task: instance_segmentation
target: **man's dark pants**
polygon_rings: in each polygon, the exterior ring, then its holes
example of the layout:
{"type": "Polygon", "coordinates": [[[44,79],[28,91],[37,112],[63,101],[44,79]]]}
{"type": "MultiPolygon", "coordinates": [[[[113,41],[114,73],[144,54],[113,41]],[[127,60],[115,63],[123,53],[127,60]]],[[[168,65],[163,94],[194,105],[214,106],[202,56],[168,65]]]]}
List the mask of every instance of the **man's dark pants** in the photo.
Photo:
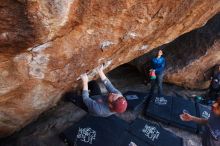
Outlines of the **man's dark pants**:
{"type": "Polygon", "coordinates": [[[154,91],[156,86],[158,86],[158,96],[163,96],[163,86],[162,88],[163,78],[164,75],[165,74],[161,73],[156,75],[156,79],[152,80],[151,79],[151,83],[150,96],[154,96],[154,91]]]}

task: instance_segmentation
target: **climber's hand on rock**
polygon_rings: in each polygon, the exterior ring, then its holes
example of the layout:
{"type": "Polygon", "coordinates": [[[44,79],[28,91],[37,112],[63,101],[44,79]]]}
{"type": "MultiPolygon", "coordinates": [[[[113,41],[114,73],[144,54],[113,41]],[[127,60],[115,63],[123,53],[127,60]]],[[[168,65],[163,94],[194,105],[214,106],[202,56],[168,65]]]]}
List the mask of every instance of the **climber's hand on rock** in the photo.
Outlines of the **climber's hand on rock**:
{"type": "Polygon", "coordinates": [[[101,66],[97,67],[97,71],[101,79],[101,80],[105,80],[107,78],[103,71],[104,68],[103,65],[99,65],[101,66]]]}
{"type": "Polygon", "coordinates": [[[81,75],[80,74],[80,78],[81,78],[83,83],[88,83],[88,77],[86,73],[85,73],[81,75]]]}
{"type": "Polygon", "coordinates": [[[82,78],[83,90],[88,90],[88,77],[86,73],[85,73],[81,75],[80,76],[81,80],[82,78]]]}
{"type": "Polygon", "coordinates": [[[103,68],[103,64],[99,66],[99,68],[98,66],[96,70],[99,74],[103,72],[104,66],[103,68]]]}

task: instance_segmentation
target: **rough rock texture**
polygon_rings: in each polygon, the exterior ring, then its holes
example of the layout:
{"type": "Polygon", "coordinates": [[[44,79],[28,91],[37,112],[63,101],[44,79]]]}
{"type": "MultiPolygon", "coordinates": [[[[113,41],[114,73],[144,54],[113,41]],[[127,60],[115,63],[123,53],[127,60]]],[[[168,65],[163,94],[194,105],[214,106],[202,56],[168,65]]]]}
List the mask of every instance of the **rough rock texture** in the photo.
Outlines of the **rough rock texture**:
{"type": "Polygon", "coordinates": [[[141,55],[162,44],[170,42],[180,35],[203,25],[220,10],[220,1],[218,0],[150,0],[147,1],[143,0],[104,0],[49,0],[45,1],[39,0],[5,0],[0,2],[1,23],[0,30],[0,87],[0,136],[3,137],[8,135],[21,128],[37,117],[42,112],[56,104],[64,91],[77,87],[78,83],[77,79],[81,73],[88,72],[91,79],[95,75],[94,68],[104,62],[108,71],[141,55]]]}
{"type": "Polygon", "coordinates": [[[183,35],[172,42],[163,46],[159,47],[148,54],[142,56],[136,59],[131,63],[137,66],[142,73],[144,68],[146,72],[148,65],[149,67],[150,60],[157,51],[159,49],[163,48],[167,64],[166,68],[165,79],[166,82],[173,83],[177,85],[182,86],[189,88],[200,89],[204,89],[208,87],[210,83],[210,79],[215,65],[220,63],[220,14],[218,14],[208,21],[208,22],[205,26],[183,35]]]}

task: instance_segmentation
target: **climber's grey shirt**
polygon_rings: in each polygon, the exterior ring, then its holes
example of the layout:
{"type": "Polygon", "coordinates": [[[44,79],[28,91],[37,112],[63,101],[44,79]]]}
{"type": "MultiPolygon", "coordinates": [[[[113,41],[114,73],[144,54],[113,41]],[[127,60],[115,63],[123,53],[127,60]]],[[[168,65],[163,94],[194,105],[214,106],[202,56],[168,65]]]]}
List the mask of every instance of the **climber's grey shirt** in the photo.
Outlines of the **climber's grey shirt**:
{"type": "MultiPolygon", "coordinates": [[[[83,100],[83,101],[86,105],[88,108],[88,112],[89,110],[90,114],[95,115],[93,116],[107,117],[113,114],[115,114],[115,112],[111,112],[108,105],[107,96],[100,95],[89,97],[89,93],[88,90],[83,90],[82,94],[83,100]],[[100,98],[102,102],[99,101],[100,98]]],[[[108,92],[122,95],[122,93],[113,86],[109,79],[106,79],[101,82],[103,82],[105,86],[108,91],[108,92]]]]}
{"type": "Polygon", "coordinates": [[[205,131],[202,138],[203,144],[203,146],[220,146],[220,117],[215,115],[212,111],[209,120],[208,118],[208,123],[206,127],[205,131]]]}

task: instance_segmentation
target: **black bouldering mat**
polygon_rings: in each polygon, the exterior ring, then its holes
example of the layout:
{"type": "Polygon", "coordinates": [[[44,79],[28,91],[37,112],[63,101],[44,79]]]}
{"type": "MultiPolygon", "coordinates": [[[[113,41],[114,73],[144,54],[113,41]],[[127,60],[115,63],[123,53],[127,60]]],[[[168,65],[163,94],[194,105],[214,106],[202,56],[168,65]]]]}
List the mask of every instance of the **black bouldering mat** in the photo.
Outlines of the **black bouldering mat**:
{"type": "Polygon", "coordinates": [[[186,122],[181,120],[180,118],[180,114],[185,113],[183,112],[187,113],[192,114],[190,115],[196,116],[196,110],[195,103],[189,100],[184,99],[180,97],[173,97],[173,104],[171,120],[172,122],[170,124],[174,125],[183,129],[193,132],[197,132],[197,128],[198,128],[196,123],[191,121],[192,122],[186,122]]]}
{"type": "Polygon", "coordinates": [[[128,91],[122,95],[126,98],[126,99],[128,103],[127,111],[128,110],[133,111],[137,111],[141,110],[141,107],[142,109],[144,103],[147,99],[148,97],[148,93],[139,92],[133,91],[128,91]]]}
{"type": "Polygon", "coordinates": [[[187,100],[181,97],[169,96],[166,96],[162,97],[153,97],[148,106],[145,110],[146,112],[145,111],[146,116],[149,116],[153,118],[161,121],[167,124],[171,124],[172,125],[183,129],[188,131],[196,133],[198,131],[198,127],[196,123],[192,122],[185,122],[180,119],[180,114],[182,114],[184,112],[188,113],[194,116],[198,115],[197,114],[197,111],[196,106],[194,102],[190,100],[187,100]]]}
{"type": "Polygon", "coordinates": [[[61,135],[62,138],[71,146],[113,146],[117,144],[116,138],[117,140],[127,128],[128,129],[129,124],[115,116],[111,116],[106,118],[100,117],[88,116],[84,118],[80,121],[80,122],[66,129],[61,135]]]}
{"type": "Polygon", "coordinates": [[[165,122],[167,124],[171,121],[172,107],[172,97],[170,96],[165,96],[163,97],[155,97],[151,99],[149,103],[148,108],[146,108],[146,113],[145,111],[146,116],[149,116],[155,119],[165,122]]]}
{"type": "Polygon", "coordinates": [[[137,137],[150,144],[150,145],[157,146],[182,146],[183,144],[182,138],[179,137],[168,131],[164,129],[160,126],[156,124],[143,120],[138,118],[132,123],[129,129],[129,132],[137,137]]]}
{"type": "Polygon", "coordinates": [[[132,142],[136,144],[138,146],[153,146],[144,141],[131,134],[127,132],[124,132],[121,136],[117,145],[118,146],[130,146],[128,145],[132,142]]]}

